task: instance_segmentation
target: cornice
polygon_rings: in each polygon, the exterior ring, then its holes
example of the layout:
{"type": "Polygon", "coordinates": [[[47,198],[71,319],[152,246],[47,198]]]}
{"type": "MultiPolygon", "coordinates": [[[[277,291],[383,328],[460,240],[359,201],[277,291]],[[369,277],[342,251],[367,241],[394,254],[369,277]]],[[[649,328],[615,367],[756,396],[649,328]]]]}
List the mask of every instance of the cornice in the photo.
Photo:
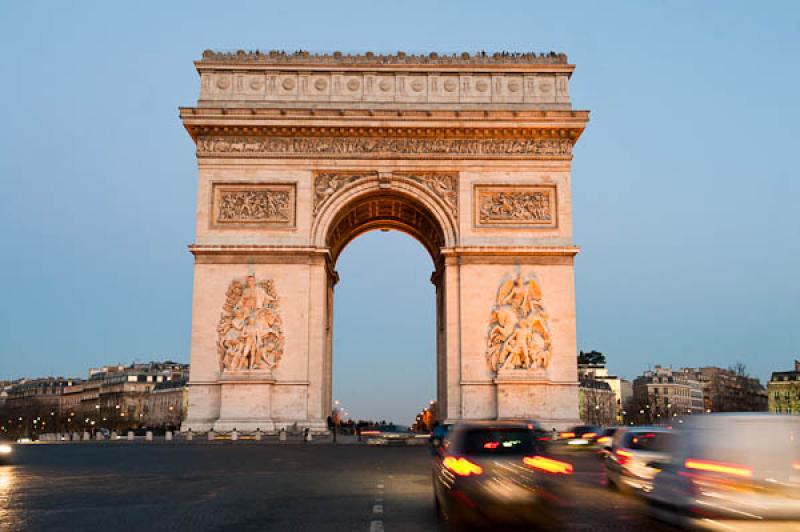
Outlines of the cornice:
{"type": "Polygon", "coordinates": [[[430,111],[364,110],[256,109],[191,108],[180,108],[180,117],[185,127],[196,141],[198,135],[213,134],[236,135],[296,135],[321,136],[333,134],[376,136],[407,135],[442,138],[480,137],[570,138],[576,141],[589,121],[589,111],[430,111]]]}
{"type": "Polygon", "coordinates": [[[194,62],[198,71],[216,69],[269,70],[331,70],[350,71],[355,70],[392,71],[415,70],[442,71],[501,71],[505,70],[518,71],[559,71],[570,72],[574,69],[574,65],[569,64],[566,54],[553,52],[545,53],[526,52],[522,53],[514,52],[440,54],[435,52],[417,55],[400,52],[393,54],[376,54],[372,52],[361,54],[345,54],[338,52],[327,54],[315,54],[305,51],[291,53],[275,50],[263,52],[258,50],[252,51],[221,52],[210,50],[205,50],[201,59],[194,62]]]}
{"type": "Polygon", "coordinates": [[[446,257],[481,256],[513,256],[517,257],[532,256],[564,256],[573,257],[580,252],[579,246],[540,246],[518,247],[494,246],[458,246],[460,247],[442,248],[442,255],[446,257]]]}

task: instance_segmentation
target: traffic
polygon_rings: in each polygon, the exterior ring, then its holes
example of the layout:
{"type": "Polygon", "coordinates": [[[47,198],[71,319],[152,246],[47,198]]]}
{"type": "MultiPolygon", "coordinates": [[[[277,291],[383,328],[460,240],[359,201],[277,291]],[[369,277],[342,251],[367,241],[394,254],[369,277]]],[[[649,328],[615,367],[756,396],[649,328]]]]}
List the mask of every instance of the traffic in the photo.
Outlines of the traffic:
{"type": "Polygon", "coordinates": [[[436,426],[430,436],[433,459],[432,478],[436,513],[448,530],[461,530],[476,526],[526,523],[548,528],[559,526],[567,517],[574,470],[572,461],[595,457],[602,465],[605,488],[639,500],[645,518],[664,525],[689,529],[734,530],[757,528],[762,530],[797,529],[800,525],[800,419],[796,417],[764,414],[715,414],[688,417],[676,426],[634,426],[604,427],[580,425],[561,432],[548,432],[532,421],[489,421],[436,426]]]}

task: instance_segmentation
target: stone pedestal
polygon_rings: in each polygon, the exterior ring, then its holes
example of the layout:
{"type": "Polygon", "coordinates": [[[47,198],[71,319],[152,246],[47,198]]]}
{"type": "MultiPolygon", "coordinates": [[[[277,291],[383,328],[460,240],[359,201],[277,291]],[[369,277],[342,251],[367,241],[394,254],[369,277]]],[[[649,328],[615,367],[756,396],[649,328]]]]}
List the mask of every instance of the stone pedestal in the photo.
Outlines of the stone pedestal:
{"type": "Polygon", "coordinates": [[[547,377],[545,370],[499,370],[494,382],[496,389],[497,419],[530,419],[541,423],[544,428],[561,430],[580,423],[578,416],[577,393],[577,384],[572,382],[557,383],[547,377]]]}
{"type": "Polygon", "coordinates": [[[220,417],[213,425],[214,431],[221,432],[229,432],[235,429],[247,432],[258,430],[274,431],[274,424],[272,417],[272,395],[275,379],[270,371],[256,370],[226,370],[220,379],[221,385],[220,417]]]}

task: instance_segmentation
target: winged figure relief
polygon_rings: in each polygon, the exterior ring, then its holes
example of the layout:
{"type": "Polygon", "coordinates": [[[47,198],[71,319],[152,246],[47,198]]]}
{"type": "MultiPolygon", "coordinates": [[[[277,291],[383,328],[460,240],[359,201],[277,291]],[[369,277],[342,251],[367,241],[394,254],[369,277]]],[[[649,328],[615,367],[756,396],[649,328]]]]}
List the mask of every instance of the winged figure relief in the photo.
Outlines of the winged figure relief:
{"type": "Polygon", "coordinates": [[[495,305],[492,309],[487,337],[487,348],[486,352],[487,362],[491,370],[495,372],[501,369],[543,369],[548,367],[551,356],[551,338],[548,322],[548,317],[543,307],[541,288],[535,276],[531,275],[524,279],[521,274],[517,273],[502,282],[498,288],[495,305]]]}

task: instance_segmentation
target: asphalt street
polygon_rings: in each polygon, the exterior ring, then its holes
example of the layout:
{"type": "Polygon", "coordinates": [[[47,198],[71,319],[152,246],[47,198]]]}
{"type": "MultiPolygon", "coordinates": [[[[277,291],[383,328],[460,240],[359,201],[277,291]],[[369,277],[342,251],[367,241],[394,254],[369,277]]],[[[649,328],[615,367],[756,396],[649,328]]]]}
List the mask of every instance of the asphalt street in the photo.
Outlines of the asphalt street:
{"type": "MultiPolygon", "coordinates": [[[[67,444],[45,444],[17,446],[14,463],[0,466],[0,531],[120,530],[165,531],[240,531],[271,530],[294,531],[432,531],[438,529],[432,498],[430,455],[426,447],[370,447],[359,445],[307,444],[297,443],[281,445],[256,442],[166,443],[90,442],[67,444]]],[[[569,457],[577,469],[571,480],[569,507],[563,516],[566,528],[572,530],[659,530],[664,528],[648,520],[636,499],[605,489],[599,461],[594,457],[576,454],[569,457]]]]}

